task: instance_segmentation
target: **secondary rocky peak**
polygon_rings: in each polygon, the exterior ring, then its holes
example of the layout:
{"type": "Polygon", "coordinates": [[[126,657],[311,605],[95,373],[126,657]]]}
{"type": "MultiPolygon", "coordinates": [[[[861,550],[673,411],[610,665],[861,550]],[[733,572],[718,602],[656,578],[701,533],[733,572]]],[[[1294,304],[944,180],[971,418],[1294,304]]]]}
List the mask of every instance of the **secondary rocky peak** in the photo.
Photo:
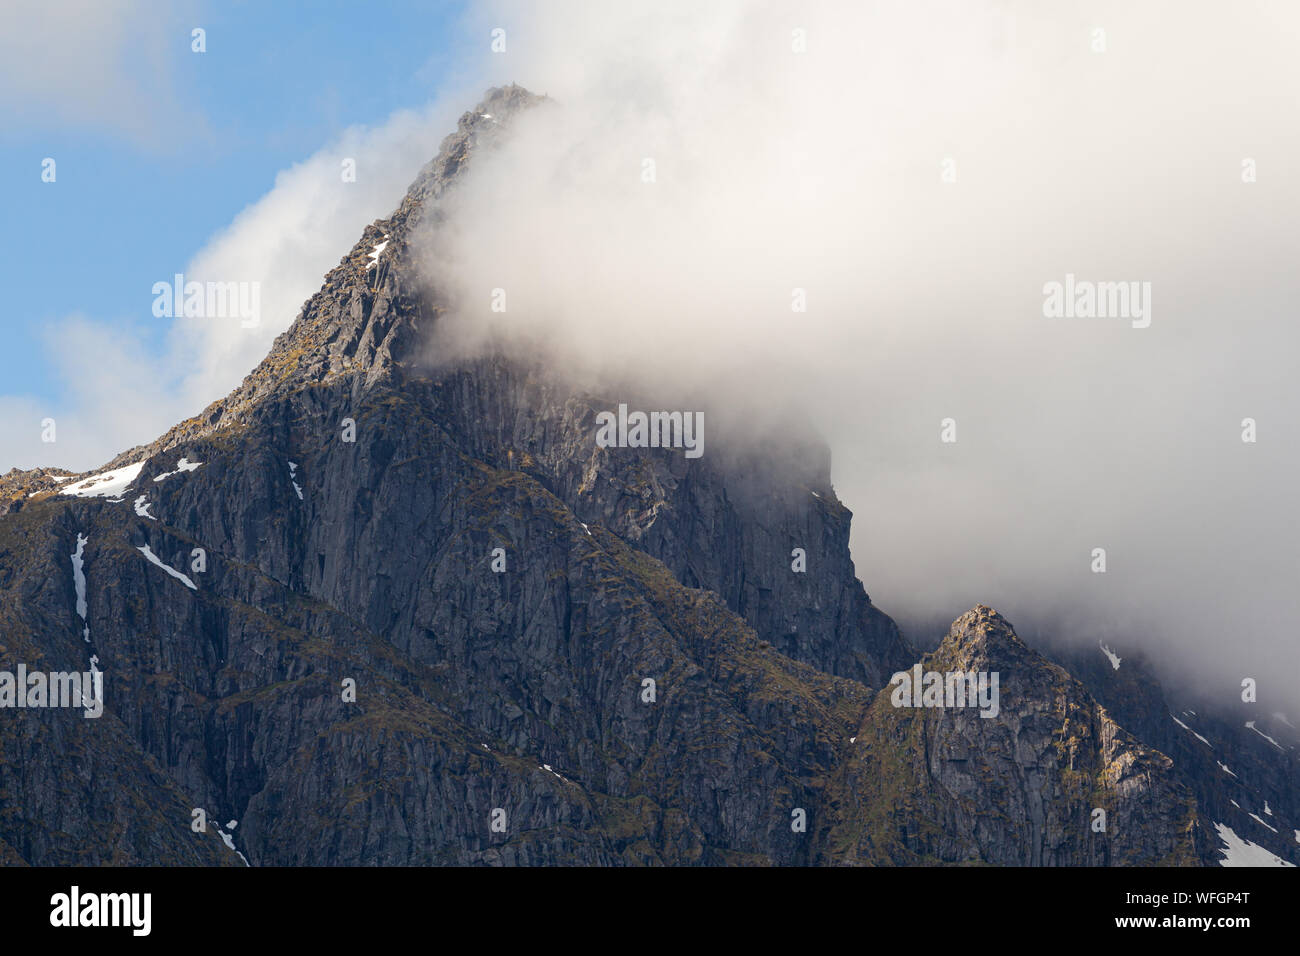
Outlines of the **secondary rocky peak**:
{"type": "Polygon", "coordinates": [[[1013,626],[998,611],[984,604],[977,604],[970,610],[959,616],[952,624],[950,634],[963,634],[972,630],[982,636],[992,631],[1014,635],[1013,626]]]}
{"type": "Polygon", "coordinates": [[[979,659],[988,662],[1012,662],[1024,660],[1028,656],[1038,657],[1018,636],[1010,622],[997,611],[989,606],[980,603],[954,620],[947,635],[936,652],[936,656],[954,655],[963,660],[979,659]]]}

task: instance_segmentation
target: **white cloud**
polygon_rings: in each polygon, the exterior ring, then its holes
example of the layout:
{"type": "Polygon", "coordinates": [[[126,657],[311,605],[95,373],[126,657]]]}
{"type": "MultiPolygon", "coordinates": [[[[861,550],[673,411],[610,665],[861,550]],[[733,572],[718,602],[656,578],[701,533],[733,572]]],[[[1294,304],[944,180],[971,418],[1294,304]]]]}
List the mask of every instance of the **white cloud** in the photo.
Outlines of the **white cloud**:
{"type": "Polygon", "coordinates": [[[5,28],[0,30],[0,104],[11,123],[16,121],[29,128],[52,123],[68,123],[106,131],[148,148],[167,149],[181,120],[189,139],[205,130],[203,117],[183,107],[174,94],[175,82],[171,67],[177,50],[188,51],[195,3],[160,4],[139,0],[5,0],[5,28]]]}
{"type": "Polygon", "coordinates": [[[60,466],[78,470],[100,465],[125,449],[156,436],[171,425],[172,399],[163,379],[163,363],[146,353],[128,329],[91,319],[83,315],[72,315],[50,324],[44,335],[46,350],[64,388],[55,402],[20,396],[0,396],[0,446],[5,450],[4,467],[60,466]]]}

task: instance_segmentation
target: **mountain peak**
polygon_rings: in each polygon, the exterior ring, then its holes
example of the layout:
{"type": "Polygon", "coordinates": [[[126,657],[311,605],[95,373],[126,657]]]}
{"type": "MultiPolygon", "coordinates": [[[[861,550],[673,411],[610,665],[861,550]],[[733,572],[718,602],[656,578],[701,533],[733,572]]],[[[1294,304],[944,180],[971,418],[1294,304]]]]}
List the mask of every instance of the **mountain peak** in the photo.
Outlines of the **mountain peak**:
{"type": "Polygon", "coordinates": [[[306,301],[291,326],[278,336],[267,355],[228,396],[213,402],[197,415],[178,424],[155,441],[123,452],[105,467],[117,467],[217,432],[246,425],[255,407],[274,395],[348,375],[358,376],[364,389],[391,374],[395,366],[416,358],[421,343],[444,308],[419,275],[418,264],[408,258],[417,232],[436,229],[441,222],[440,200],[479,151],[494,147],[520,113],[549,100],[516,84],[488,89],[476,107],[460,116],[456,130],[443,139],[437,155],[421,168],[395,212],[366,226],[357,242],[325,277],[321,288],[306,301]]]}
{"type": "Polygon", "coordinates": [[[987,661],[1000,660],[1007,661],[1020,660],[1034,652],[1019,638],[1010,622],[993,608],[983,604],[978,604],[954,620],[947,635],[936,653],[941,654],[953,653],[963,660],[978,657],[987,661]]]}

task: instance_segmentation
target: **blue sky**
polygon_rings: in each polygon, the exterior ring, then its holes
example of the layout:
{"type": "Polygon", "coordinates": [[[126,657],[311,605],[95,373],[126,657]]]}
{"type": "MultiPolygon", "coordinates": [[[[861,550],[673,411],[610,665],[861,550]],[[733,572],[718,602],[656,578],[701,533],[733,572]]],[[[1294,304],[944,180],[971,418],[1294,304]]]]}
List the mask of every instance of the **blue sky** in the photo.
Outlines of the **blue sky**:
{"type": "MultiPolygon", "coordinates": [[[[0,395],[55,403],[62,388],[54,332],[60,319],[80,313],[127,333],[143,351],[161,352],[169,320],[151,315],[151,285],[182,267],[244,208],[272,189],[277,173],[310,156],[350,127],[380,124],[396,110],[429,104],[463,63],[463,4],[449,0],[383,3],[206,3],[149,16],[152,27],[124,43],[114,66],[130,76],[121,89],[143,94],[145,118],[140,129],[43,101],[40,91],[4,89],[5,76],[0,73],[0,101],[22,99],[28,106],[0,128],[0,182],[4,183],[0,259],[4,264],[7,306],[0,318],[0,395]],[[206,53],[192,53],[190,29],[206,29],[206,53]],[[56,183],[41,181],[43,158],[57,161],[56,183]]],[[[53,26],[60,33],[78,29],[70,20],[53,26]]]]}

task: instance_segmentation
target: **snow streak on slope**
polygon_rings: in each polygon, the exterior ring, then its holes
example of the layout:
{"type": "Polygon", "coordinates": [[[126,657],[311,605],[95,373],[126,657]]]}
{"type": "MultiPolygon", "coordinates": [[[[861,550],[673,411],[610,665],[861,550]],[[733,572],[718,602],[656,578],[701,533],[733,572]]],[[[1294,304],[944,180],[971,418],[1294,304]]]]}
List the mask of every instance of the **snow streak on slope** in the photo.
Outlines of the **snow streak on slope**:
{"type": "Polygon", "coordinates": [[[68,486],[58,493],[65,495],[72,495],[82,497],[109,497],[120,498],[130,485],[136,479],[145,463],[144,459],[140,462],[98,474],[68,486]]]}
{"type": "Polygon", "coordinates": [[[182,573],[177,571],[162,561],[152,552],[150,547],[148,545],[137,548],[147,560],[166,571],[170,575],[181,581],[190,589],[197,590],[197,587],[189,577],[182,573]]]}
{"type": "Polygon", "coordinates": [[[1294,867],[1294,865],[1284,860],[1260,846],[1238,837],[1230,827],[1221,823],[1214,823],[1220,839],[1226,844],[1220,851],[1224,856],[1219,862],[1221,866],[1230,867],[1294,867]]]}
{"type": "Polygon", "coordinates": [[[1206,738],[1192,730],[1191,728],[1176,717],[1172,717],[1175,723],[1185,730],[1191,733],[1208,746],[1212,746],[1206,738]]]}
{"type": "Polygon", "coordinates": [[[1255,725],[1255,721],[1249,721],[1245,723],[1245,727],[1252,730],[1257,734],[1262,737],[1280,750],[1286,750],[1283,746],[1270,736],[1257,729],[1255,725]]]}
{"type": "Polygon", "coordinates": [[[160,482],[167,478],[180,472],[186,472],[196,470],[203,462],[189,462],[186,458],[182,457],[179,461],[175,470],[162,473],[153,479],[155,483],[160,482]]]}
{"type": "Polygon", "coordinates": [[[83,631],[83,639],[89,643],[89,630],[87,620],[88,609],[86,595],[87,588],[84,570],[84,548],[89,539],[79,532],[77,536],[77,547],[71,558],[74,576],[74,583],[76,594],[76,611],[85,624],[83,631]]]}

